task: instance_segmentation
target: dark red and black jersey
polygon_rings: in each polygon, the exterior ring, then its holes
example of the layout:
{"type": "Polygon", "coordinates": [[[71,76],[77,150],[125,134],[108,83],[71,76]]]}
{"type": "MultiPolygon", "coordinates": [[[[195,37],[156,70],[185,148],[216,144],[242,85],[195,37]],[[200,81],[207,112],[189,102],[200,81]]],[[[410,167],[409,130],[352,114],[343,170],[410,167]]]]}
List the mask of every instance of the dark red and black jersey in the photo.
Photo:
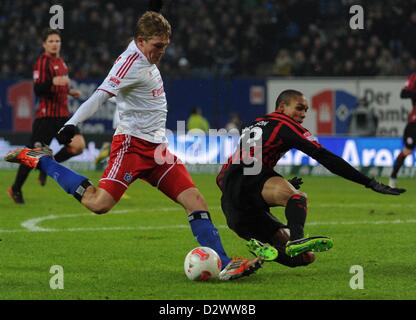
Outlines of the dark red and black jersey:
{"type": "Polygon", "coordinates": [[[416,104],[414,104],[413,107],[408,116],[408,123],[416,123],[416,104]]]}
{"type": "Polygon", "coordinates": [[[64,76],[68,75],[68,69],[63,59],[59,57],[53,57],[43,53],[37,60],[33,68],[34,90],[38,100],[38,104],[35,118],[52,117],[69,117],[68,104],[68,100],[69,86],[59,86],[53,85],[52,80],[54,76],[64,76]]]}
{"type": "Polygon", "coordinates": [[[400,96],[404,99],[411,99],[413,107],[408,116],[408,122],[411,123],[415,123],[416,121],[416,73],[412,73],[408,78],[406,82],[406,86],[402,89],[400,96]]]}
{"type": "Polygon", "coordinates": [[[355,182],[365,185],[369,183],[371,179],[362,174],[341,158],[327,150],[320,144],[310,132],[288,116],[281,113],[273,112],[261,118],[259,118],[251,125],[243,130],[240,145],[234,153],[223,166],[217,177],[217,184],[222,189],[222,181],[227,170],[231,164],[235,164],[245,166],[250,164],[250,159],[257,159],[254,161],[261,161],[263,166],[269,169],[273,169],[285,153],[291,149],[297,149],[315,159],[333,173],[355,182]],[[245,140],[250,148],[243,147],[245,140]],[[245,134],[250,134],[250,137],[244,137],[245,134]],[[261,142],[261,148],[259,148],[259,142],[261,142]]]}

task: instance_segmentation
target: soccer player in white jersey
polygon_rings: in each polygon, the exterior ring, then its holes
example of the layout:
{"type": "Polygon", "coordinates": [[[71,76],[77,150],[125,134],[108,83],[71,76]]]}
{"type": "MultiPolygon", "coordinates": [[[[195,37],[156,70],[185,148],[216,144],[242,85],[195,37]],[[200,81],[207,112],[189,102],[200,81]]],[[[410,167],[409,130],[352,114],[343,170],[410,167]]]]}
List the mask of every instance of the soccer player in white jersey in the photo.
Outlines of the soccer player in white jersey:
{"type": "Polygon", "coordinates": [[[167,112],[167,104],[162,79],[157,65],[160,61],[170,41],[171,27],[169,23],[160,13],[147,11],[138,21],[133,40],[129,45],[126,51],[119,56],[105,80],[88,100],[82,104],[73,116],[58,133],[61,139],[70,142],[76,131],[76,125],[90,117],[107,100],[115,95],[120,120],[112,141],[110,159],[97,188],[86,178],[59,164],[54,160],[47,148],[30,149],[26,148],[14,150],[5,157],[6,161],[22,163],[32,168],[39,167],[57,182],[67,193],[71,194],[92,212],[99,214],[107,213],[119,200],[130,184],[138,178],[142,179],[154,186],[174,201],[183,206],[187,213],[192,232],[201,246],[207,246],[215,250],[221,258],[223,268],[219,278],[225,280],[235,279],[251,274],[261,266],[262,260],[257,258],[252,260],[242,258],[230,259],[225,252],[217,230],[212,223],[205,200],[194,184],[191,177],[179,159],[168,151],[166,142],[165,131],[167,112]],[[164,162],[154,157],[163,157],[174,160],[164,162]]]}

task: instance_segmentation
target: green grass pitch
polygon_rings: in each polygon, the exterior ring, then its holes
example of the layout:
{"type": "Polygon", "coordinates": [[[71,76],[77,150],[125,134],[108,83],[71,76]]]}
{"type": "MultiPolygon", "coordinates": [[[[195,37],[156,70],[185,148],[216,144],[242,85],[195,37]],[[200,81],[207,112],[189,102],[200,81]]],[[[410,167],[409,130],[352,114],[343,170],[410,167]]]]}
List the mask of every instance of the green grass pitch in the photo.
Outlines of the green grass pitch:
{"type": "MultiPolygon", "coordinates": [[[[121,200],[111,213],[101,216],[92,215],[70,196],[64,193],[51,178],[45,187],[38,186],[36,179],[37,173],[32,173],[24,188],[25,205],[17,206],[7,197],[6,190],[14,179],[15,171],[0,171],[0,299],[193,299],[264,299],[268,300],[291,299],[416,299],[416,256],[415,252],[416,236],[416,183],[414,179],[400,179],[400,185],[408,189],[407,193],[398,197],[381,195],[338,177],[304,177],[303,191],[307,192],[309,206],[306,233],[310,235],[326,235],[334,238],[334,246],[329,252],[317,253],[317,262],[307,267],[291,269],[275,263],[268,263],[254,275],[232,282],[191,282],[185,276],[183,270],[184,257],[189,250],[197,246],[182,208],[145,183],[137,181],[127,192],[129,198],[121,200]],[[55,265],[62,266],[64,271],[64,290],[51,290],[49,283],[53,275],[49,269],[55,265]],[[350,273],[351,267],[359,265],[364,269],[364,288],[353,290],[349,285],[356,273],[350,273]]],[[[214,222],[218,228],[227,252],[233,256],[248,256],[245,243],[226,227],[220,208],[220,194],[215,184],[215,175],[194,175],[195,181],[207,200],[214,222]]],[[[85,172],[95,182],[99,180],[100,172],[85,172]]],[[[272,211],[284,222],[284,212],[280,207],[272,211]]]]}

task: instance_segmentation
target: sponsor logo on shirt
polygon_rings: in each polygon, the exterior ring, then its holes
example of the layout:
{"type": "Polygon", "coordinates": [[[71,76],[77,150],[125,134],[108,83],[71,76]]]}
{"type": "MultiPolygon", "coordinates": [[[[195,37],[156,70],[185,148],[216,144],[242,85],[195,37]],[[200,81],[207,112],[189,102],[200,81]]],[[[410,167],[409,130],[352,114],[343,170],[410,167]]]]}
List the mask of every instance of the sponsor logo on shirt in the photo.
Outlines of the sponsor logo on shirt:
{"type": "Polygon", "coordinates": [[[317,141],[317,138],[314,136],[309,132],[305,132],[304,135],[304,137],[308,140],[314,142],[312,141],[317,141]]]}
{"type": "Polygon", "coordinates": [[[267,125],[269,122],[270,121],[261,121],[257,123],[256,122],[256,126],[263,126],[263,127],[267,125]]]}
{"type": "Polygon", "coordinates": [[[113,76],[109,79],[108,83],[111,87],[115,88],[119,86],[121,82],[117,77],[113,76]]]}
{"type": "Polygon", "coordinates": [[[152,90],[152,93],[153,97],[158,97],[164,94],[165,90],[164,92],[164,87],[162,86],[161,88],[152,90]]]}

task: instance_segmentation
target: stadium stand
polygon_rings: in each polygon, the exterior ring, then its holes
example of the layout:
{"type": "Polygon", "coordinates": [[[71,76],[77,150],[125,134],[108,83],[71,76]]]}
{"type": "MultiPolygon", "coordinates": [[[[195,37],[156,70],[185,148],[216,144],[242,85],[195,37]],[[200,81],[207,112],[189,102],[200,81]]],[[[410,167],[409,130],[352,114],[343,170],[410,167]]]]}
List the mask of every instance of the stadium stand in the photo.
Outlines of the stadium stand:
{"type": "MultiPolygon", "coordinates": [[[[168,77],[187,76],[348,76],[376,76],[405,75],[416,68],[416,0],[401,1],[389,0],[384,1],[316,0],[175,0],[162,11],[172,22],[175,31],[161,71],[168,77]],[[361,4],[365,10],[365,32],[349,29],[349,7],[353,4],[361,4]]],[[[63,5],[65,13],[64,43],[63,52],[76,79],[97,78],[103,77],[118,53],[122,51],[128,43],[138,15],[146,9],[146,1],[132,1],[64,0],[63,5]]],[[[3,0],[0,16],[0,35],[1,51],[0,79],[31,77],[32,62],[41,50],[38,46],[41,31],[48,26],[50,16],[49,11],[52,1],[3,0]]]]}

